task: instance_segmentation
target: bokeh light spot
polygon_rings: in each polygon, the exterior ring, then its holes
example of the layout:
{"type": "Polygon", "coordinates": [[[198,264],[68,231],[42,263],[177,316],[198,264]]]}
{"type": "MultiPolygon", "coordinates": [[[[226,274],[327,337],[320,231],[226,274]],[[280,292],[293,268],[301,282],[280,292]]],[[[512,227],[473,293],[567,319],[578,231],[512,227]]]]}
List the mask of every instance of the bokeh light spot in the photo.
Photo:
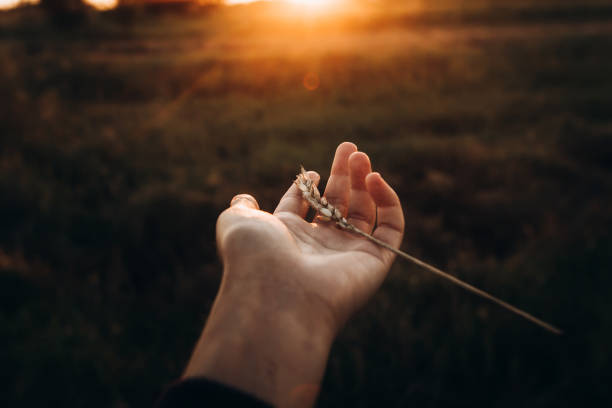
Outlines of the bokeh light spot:
{"type": "Polygon", "coordinates": [[[304,76],[303,81],[303,85],[307,90],[312,91],[318,89],[320,85],[320,81],[319,77],[316,73],[312,72],[309,72],[304,76]]]}
{"type": "Polygon", "coordinates": [[[21,5],[32,4],[34,4],[38,3],[38,0],[0,0],[0,10],[7,10],[15,8],[21,5]]]}
{"type": "Polygon", "coordinates": [[[119,1],[120,0],[84,0],[84,2],[89,4],[99,10],[108,10],[114,8],[118,5],[119,1]]]}

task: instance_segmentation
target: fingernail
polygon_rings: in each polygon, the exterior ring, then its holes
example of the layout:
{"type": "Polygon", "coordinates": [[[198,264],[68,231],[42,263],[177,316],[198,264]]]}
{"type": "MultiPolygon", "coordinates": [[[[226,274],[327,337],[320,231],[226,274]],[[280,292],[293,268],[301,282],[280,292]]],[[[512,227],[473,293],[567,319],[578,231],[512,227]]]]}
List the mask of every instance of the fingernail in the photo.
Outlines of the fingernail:
{"type": "Polygon", "coordinates": [[[243,205],[252,208],[259,209],[259,205],[254,197],[248,194],[240,194],[235,196],[234,196],[232,200],[231,201],[230,206],[243,205]]]}

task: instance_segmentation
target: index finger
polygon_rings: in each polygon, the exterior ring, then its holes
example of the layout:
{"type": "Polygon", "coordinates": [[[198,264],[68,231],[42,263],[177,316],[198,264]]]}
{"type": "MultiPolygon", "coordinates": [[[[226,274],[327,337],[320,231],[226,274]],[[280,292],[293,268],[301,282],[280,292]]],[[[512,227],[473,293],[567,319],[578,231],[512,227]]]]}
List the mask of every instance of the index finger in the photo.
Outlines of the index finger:
{"type": "Polygon", "coordinates": [[[356,145],[349,142],[343,142],[337,147],[332,166],[330,176],[328,180],[324,194],[325,198],[335,207],[338,208],[343,215],[347,214],[350,191],[350,183],[348,157],[353,153],[357,151],[356,145]]]}

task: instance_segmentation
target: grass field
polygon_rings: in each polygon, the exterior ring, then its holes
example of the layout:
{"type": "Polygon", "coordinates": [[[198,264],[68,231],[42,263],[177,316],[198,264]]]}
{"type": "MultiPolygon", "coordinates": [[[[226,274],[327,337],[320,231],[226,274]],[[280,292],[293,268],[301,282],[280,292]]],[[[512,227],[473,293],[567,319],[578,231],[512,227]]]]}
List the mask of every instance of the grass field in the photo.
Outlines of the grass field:
{"type": "Polygon", "coordinates": [[[214,241],[214,222],[234,194],[247,191],[257,197],[263,209],[271,210],[302,164],[326,176],[336,144],[349,139],[369,154],[375,167],[394,185],[403,203],[408,227],[402,248],[562,327],[567,334],[559,338],[398,260],[380,292],[347,326],[333,347],[318,406],[525,407],[596,406],[612,397],[606,377],[612,369],[612,236],[612,8],[604,2],[581,3],[545,1],[452,6],[405,8],[333,18],[280,17],[279,11],[259,5],[194,13],[111,12],[89,15],[70,29],[60,29],[35,9],[0,13],[0,244],[0,406],[44,406],[131,407],[150,406],[166,383],[180,376],[212,302],[221,274],[214,241]]]}

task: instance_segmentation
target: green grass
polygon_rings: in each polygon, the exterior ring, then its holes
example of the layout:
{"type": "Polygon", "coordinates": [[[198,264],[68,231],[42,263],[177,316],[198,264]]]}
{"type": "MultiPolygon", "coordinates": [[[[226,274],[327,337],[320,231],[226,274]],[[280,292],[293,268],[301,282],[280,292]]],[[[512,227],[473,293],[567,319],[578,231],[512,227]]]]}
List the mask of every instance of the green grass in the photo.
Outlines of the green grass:
{"type": "Polygon", "coordinates": [[[610,7],[594,1],[594,8],[549,2],[536,8],[528,2],[500,9],[481,2],[472,8],[450,8],[445,4],[415,14],[381,14],[369,23],[358,16],[339,25],[329,22],[280,23],[242,8],[199,15],[90,15],[84,24],[67,31],[56,28],[34,10],[0,14],[0,91],[5,102],[0,117],[0,274],[1,402],[3,406],[150,406],[166,383],[180,375],[212,302],[221,275],[214,242],[215,219],[236,192],[251,192],[268,211],[292,181],[300,163],[326,176],[335,146],[342,140],[354,140],[398,191],[408,220],[404,249],[564,328],[567,334],[560,339],[398,260],[374,301],[350,321],[333,348],[319,406],[590,406],[611,398],[604,378],[611,368],[610,267],[612,263],[612,114],[610,7]],[[317,72],[322,84],[316,91],[306,91],[301,81],[308,72],[317,72]]]}

